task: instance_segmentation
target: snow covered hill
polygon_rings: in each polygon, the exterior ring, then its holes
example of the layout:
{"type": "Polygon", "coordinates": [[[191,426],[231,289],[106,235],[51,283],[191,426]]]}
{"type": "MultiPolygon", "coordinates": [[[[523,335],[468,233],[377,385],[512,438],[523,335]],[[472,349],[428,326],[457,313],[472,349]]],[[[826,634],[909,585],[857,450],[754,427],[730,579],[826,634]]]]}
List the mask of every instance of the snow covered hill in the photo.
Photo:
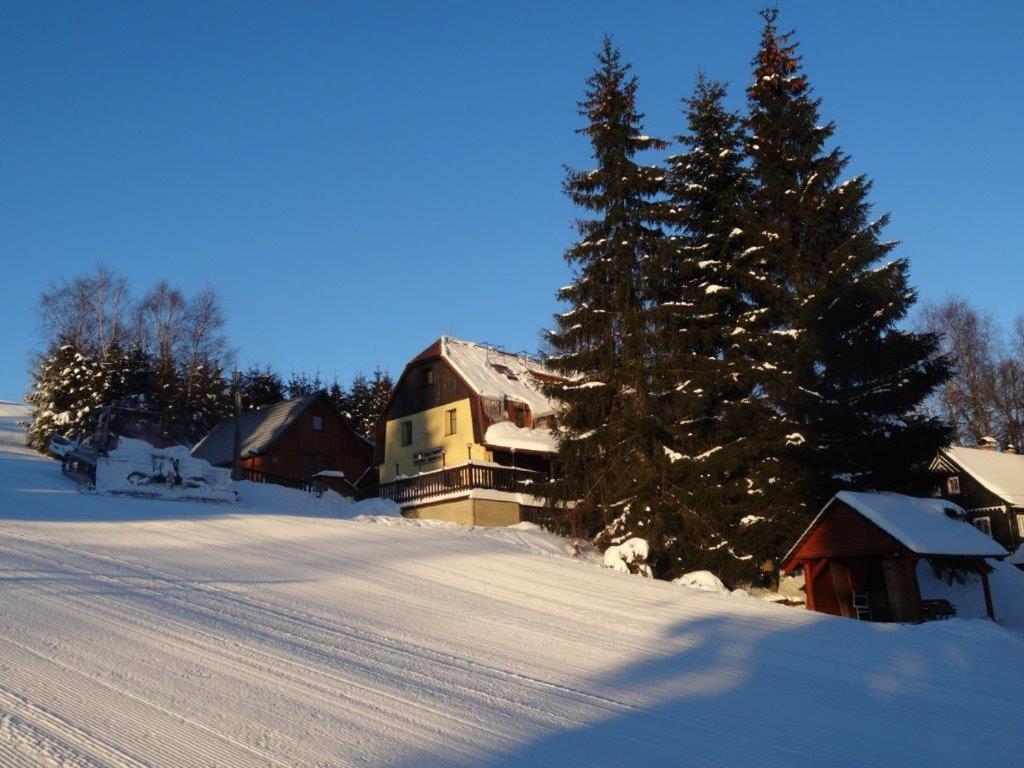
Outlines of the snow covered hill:
{"type": "Polygon", "coordinates": [[[427,525],[382,515],[344,519],[367,510],[279,489],[242,486],[243,509],[79,495],[52,462],[20,448],[16,406],[0,408],[0,766],[534,766],[715,765],[951,766],[1016,763],[1019,738],[1013,724],[1022,710],[1024,641],[990,622],[957,620],[914,627],[870,625],[607,571],[569,557],[563,541],[538,531],[427,525]]]}

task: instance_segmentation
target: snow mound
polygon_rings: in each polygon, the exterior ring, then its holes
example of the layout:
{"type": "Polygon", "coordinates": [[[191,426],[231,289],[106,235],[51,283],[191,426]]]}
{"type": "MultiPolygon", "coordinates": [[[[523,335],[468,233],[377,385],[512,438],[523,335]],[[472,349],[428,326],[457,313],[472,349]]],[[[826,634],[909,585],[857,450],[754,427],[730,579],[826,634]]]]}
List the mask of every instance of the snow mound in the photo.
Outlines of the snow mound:
{"type": "Polygon", "coordinates": [[[684,574],[673,581],[673,583],[703,591],[724,594],[731,594],[730,591],[718,577],[709,571],[705,570],[700,570],[684,574]]]}

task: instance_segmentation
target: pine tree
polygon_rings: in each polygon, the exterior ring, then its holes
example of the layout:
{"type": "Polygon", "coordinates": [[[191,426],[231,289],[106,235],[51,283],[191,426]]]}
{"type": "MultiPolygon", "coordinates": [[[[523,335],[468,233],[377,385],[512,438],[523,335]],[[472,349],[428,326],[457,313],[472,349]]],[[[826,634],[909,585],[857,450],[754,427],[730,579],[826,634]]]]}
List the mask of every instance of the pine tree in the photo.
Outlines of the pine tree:
{"type": "Polygon", "coordinates": [[[352,423],[358,431],[362,433],[366,422],[372,418],[372,407],[371,403],[372,395],[372,386],[370,380],[362,373],[356,373],[347,391],[347,406],[346,410],[352,423]]]}
{"type": "Polygon", "coordinates": [[[664,360],[659,400],[667,435],[664,451],[672,462],[665,494],[675,510],[644,529],[629,529],[632,535],[646,534],[657,557],[656,568],[670,578],[686,571],[708,569],[732,583],[754,575],[752,558],[736,545],[741,521],[763,510],[763,490],[775,469],[768,460],[771,444],[765,440],[778,427],[755,387],[763,372],[758,358],[765,331],[765,313],[752,303],[761,274],[755,253],[747,250],[740,219],[752,188],[743,161],[743,135],[739,116],[725,109],[726,87],[699,74],[693,94],[684,101],[687,133],[676,138],[687,151],[669,158],[668,189],[672,221],[676,232],[661,259],[653,260],[651,282],[659,351],[664,360]]]}
{"type": "Polygon", "coordinates": [[[377,424],[384,412],[394,387],[394,383],[389,373],[377,366],[368,382],[368,389],[365,404],[356,423],[357,428],[366,437],[371,440],[375,439],[377,424]]]}
{"type": "MultiPolygon", "coordinates": [[[[582,240],[569,248],[564,257],[574,271],[574,281],[557,295],[570,309],[555,317],[555,328],[549,332],[550,368],[573,379],[571,385],[551,387],[551,393],[562,401],[556,481],[545,489],[553,501],[573,503],[565,522],[578,534],[591,534],[624,515],[635,514],[634,525],[641,525],[645,516],[657,517],[664,502],[660,486],[668,462],[662,446],[664,441],[651,388],[654,379],[647,263],[667,246],[661,226],[667,211],[661,198],[665,185],[663,168],[639,164],[634,157],[642,151],[665,149],[666,142],[642,134],[642,116],[636,106],[637,82],[609,37],[605,39],[579,111],[589,123],[577,132],[589,137],[596,167],[589,171],[568,170],[564,190],[574,203],[596,216],[576,222],[582,240]]],[[[620,535],[614,526],[606,530],[609,538],[620,535]]]]}
{"type": "Polygon", "coordinates": [[[292,371],[285,387],[288,399],[293,399],[307,396],[324,389],[324,385],[319,373],[320,372],[316,372],[313,377],[308,376],[304,371],[300,373],[292,371]]]}
{"type": "Polygon", "coordinates": [[[101,404],[103,376],[100,365],[93,357],[72,343],[57,343],[40,357],[33,375],[33,391],[25,398],[32,407],[30,421],[26,422],[26,443],[37,450],[45,451],[54,433],[68,434],[75,433],[92,434],[94,410],[101,404]]]}
{"type": "Polygon", "coordinates": [[[154,364],[151,356],[142,346],[134,346],[127,354],[124,362],[125,370],[122,380],[124,389],[121,397],[147,404],[152,400],[154,385],[154,364]]]}
{"type": "Polygon", "coordinates": [[[277,403],[285,399],[285,386],[280,376],[268,366],[264,367],[255,364],[250,366],[241,378],[242,408],[247,411],[254,410],[277,403]]]}
{"type": "Polygon", "coordinates": [[[844,487],[909,491],[922,490],[928,463],[949,435],[942,423],[918,414],[922,401],[948,374],[947,362],[938,355],[935,337],[903,331],[898,326],[915,299],[904,258],[884,262],[896,245],[879,239],[889,216],[870,221],[869,182],[864,176],[839,181],[850,159],[838,148],[826,149],[836,126],[819,121],[820,99],[814,97],[790,34],[777,34],[776,11],[767,10],[760,50],[754,60],[754,80],[748,91],[747,148],[756,189],[745,212],[742,227],[751,253],[756,253],[768,278],[758,286],[756,300],[773,324],[772,371],[758,382],[784,423],[777,445],[781,476],[786,478],[791,504],[772,506],[770,533],[760,539],[761,554],[779,554],[832,492],[844,487]]]}
{"type": "Polygon", "coordinates": [[[205,361],[195,365],[191,373],[189,386],[180,390],[173,406],[175,420],[173,425],[174,433],[181,439],[190,443],[195,443],[207,434],[223,419],[231,415],[233,408],[229,385],[223,374],[221,367],[216,361],[205,361]]]}
{"type": "Polygon", "coordinates": [[[341,386],[336,376],[327,390],[328,396],[336,408],[343,413],[347,414],[349,410],[348,392],[341,386]]]}

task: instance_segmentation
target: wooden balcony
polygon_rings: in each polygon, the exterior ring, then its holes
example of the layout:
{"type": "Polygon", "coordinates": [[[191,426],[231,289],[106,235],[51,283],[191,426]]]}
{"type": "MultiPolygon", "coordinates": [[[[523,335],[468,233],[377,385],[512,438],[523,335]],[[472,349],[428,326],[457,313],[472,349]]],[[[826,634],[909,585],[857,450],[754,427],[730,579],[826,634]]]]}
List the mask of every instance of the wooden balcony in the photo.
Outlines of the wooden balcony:
{"type": "Polygon", "coordinates": [[[242,467],[243,479],[256,483],[265,483],[279,485],[304,491],[320,497],[329,487],[325,480],[319,477],[301,478],[294,478],[267,472],[262,470],[248,467],[242,467]]]}
{"type": "Polygon", "coordinates": [[[548,476],[544,473],[512,467],[471,463],[387,482],[366,490],[359,495],[363,498],[374,497],[389,499],[401,505],[477,489],[483,489],[515,493],[533,493],[536,485],[548,482],[548,476]]]}

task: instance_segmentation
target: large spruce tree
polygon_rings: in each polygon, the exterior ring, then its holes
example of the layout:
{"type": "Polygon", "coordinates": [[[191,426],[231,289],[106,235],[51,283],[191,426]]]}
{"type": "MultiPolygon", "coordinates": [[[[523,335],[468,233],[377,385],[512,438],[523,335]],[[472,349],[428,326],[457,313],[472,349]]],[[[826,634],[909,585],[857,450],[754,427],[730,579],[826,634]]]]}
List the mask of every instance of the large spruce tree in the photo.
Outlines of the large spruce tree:
{"type": "Polygon", "coordinates": [[[752,520],[765,517],[765,490],[777,482],[772,442],[780,427],[757,385],[765,374],[761,351],[770,318],[753,302],[764,276],[756,251],[749,249],[740,222],[752,190],[743,155],[743,133],[739,116],[725,108],[726,87],[699,74],[693,94],[684,101],[687,133],[676,138],[686,151],[669,158],[668,191],[671,203],[669,213],[676,232],[661,259],[651,261],[650,285],[655,304],[655,328],[663,381],[658,388],[661,416],[667,435],[664,451],[672,464],[665,495],[672,508],[648,530],[659,573],[669,576],[697,569],[710,569],[731,582],[753,575],[754,560],[738,540],[744,538],[752,520]]]}
{"type": "Polygon", "coordinates": [[[880,240],[888,216],[870,220],[869,181],[863,176],[840,180],[850,160],[838,147],[828,148],[835,124],[820,121],[820,99],[814,97],[790,34],[777,33],[775,10],[767,10],[760,49],[754,60],[754,78],[748,90],[747,147],[754,187],[741,224],[748,248],[768,278],[753,288],[754,301],[774,326],[761,349],[770,371],[758,383],[785,427],[778,436],[779,477],[789,485],[788,493],[776,494],[770,522],[750,544],[767,555],[792,538],[830,494],[844,487],[906,491],[921,490],[928,463],[949,435],[943,424],[918,413],[923,399],[949,374],[946,362],[937,352],[936,338],[900,329],[899,324],[916,298],[908,284],[906,260],[889,258],[896,244],[880,240]]]}
{"type": "Polygon", "coordinates": [[[637,153],[665,148],[666,142],[642,134],[642,116],[636,105],[637,82],[609,37],[598,54],[598,68],[589,78],[579,114],[588,121],[578,132],[589,138],[596,167],[587,171],[568,170],[564,190],[574,203],[595,216],[577,221],[580,238],[564,255],[574,272],[573,282],[559,291],[558,298],[570,308],[555,317],[555,328],[549,332],[550,366],[573,381],[550,391],[563,402],[556,482],[547,490],[555,500],[573,504],[566,518],[576,533],[589,533],[627,514],[656,519],[665,501],[661,486],[668,460],[663,450],[664,439],[652,390],[657,362],[653,352],[647,261],[657,258],[668,242],[661,228],[665,215],[663,169],[637,162],[637,153]]]}

